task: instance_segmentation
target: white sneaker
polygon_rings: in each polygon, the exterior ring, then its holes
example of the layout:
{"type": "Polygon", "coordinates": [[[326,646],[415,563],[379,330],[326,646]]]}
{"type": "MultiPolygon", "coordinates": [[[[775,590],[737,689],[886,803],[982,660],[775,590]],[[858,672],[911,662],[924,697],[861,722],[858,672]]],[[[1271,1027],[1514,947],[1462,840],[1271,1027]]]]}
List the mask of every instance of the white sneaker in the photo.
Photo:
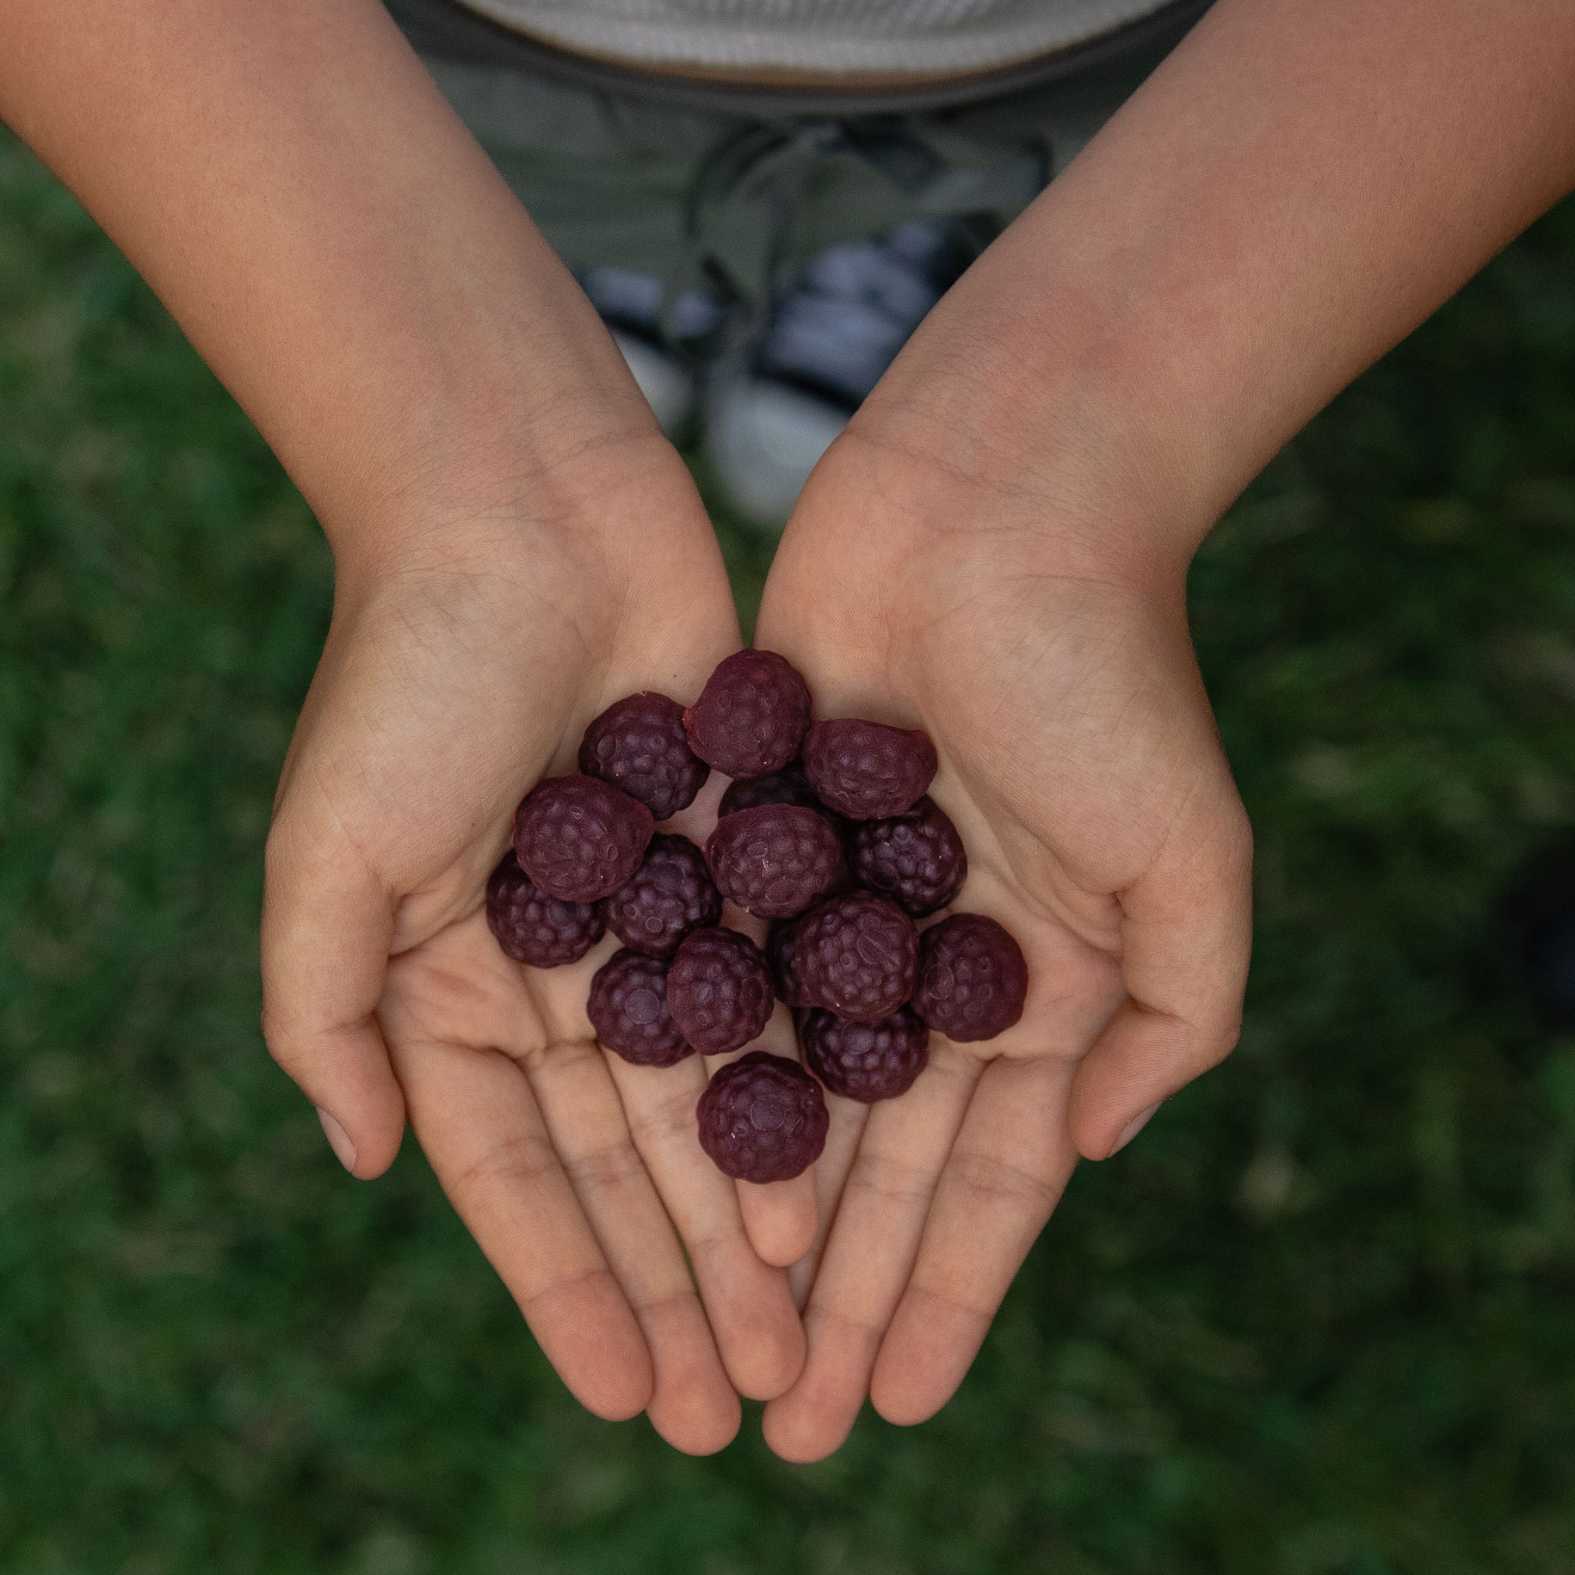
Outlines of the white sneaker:
{"type": "Polygon", "coordinates": [[[670,441],[677,441],[684,435],[695,408],[696,390],[694,378],[677,360],[650,343],[612,326],[610,331],[635,380],[651,407],[664,433],[670,441]]]}
{"type": "Polygon", "coordinates": [[[706,400],[702,451],[733,513],[756,530],[774,535],[781,532],[812,469],[846,424],[850,411],[779,382],[742,376],[717,388],[706,400]]]}

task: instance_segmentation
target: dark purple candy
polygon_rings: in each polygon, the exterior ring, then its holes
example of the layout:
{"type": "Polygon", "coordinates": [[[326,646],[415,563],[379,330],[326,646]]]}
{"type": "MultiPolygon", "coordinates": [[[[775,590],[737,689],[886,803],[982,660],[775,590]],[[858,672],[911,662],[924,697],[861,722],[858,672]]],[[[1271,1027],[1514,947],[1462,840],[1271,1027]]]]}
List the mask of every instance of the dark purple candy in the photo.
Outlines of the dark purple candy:
{"type": "Polygon", "coordinates": [[[848,841],[848,855],[854,880],[862,887],[893,899],[914,917],[928,915],[955,900],[967,876],[967,859],[963,843],[949,817],[926,795],[904,814],[854,824],[848,841]]]}
{"type": "Polygon", "coordinates": [[[802,918],[796,926],[794,961],[805,1002],[849,1019],[869,1023],[889,1015],[908,1002],[915,986],[919,937],[910,918],[891,901],[865,892],[830,898],[802,918]]]}
{"type": "Polygon", "coordinates": [[[666,1000],[666,962],[628,949],[618,951],[593,976],[586,1009],[600,1044],[635,1065],[667,1067],[695,1053],[672,1022],[666,1000]]]}
{"type": "Polygon", "coordinates": [[[602,781],[582,774],[544,780],[524,798],[515,813],[514,846],[520,865],[539,889],[563,901],[594,902],[613,893],[636,873],[653,833],[654,820],[648,807],[602,781]]]}
{"type": "Polygon", "coordinates": [[[719,820],[706,845],[706,859],[721,895],[761,918],[788,918],[804,912],[837,883],[846,868],[841,837],[827,818],[811,809],[783,804],[770,804],[739,811],[719,820]]]}
{"type": "Polygon", "coordinates": [[[733,778],[754,778],[778,771],[796,757],[810,720],[810,693],[801,675],[780,654],[748,648],[725,659],[714,671],[696,703],[682,714],[691,749],[704,761],[733,778]]]}
{"type": "Polygon", "coordinates": [[[668,971],[668,1004],[674,1023],[687,1041],[706,1054],[722,1054],[738,1049],[760,1035],[770,1017],[774,1001],[770,975],[764,956],[747,936],[726,928],[707,928],[693,932],[680,944],[668,971]]]}
{"type": "Polygon", "coordinates": [[[551,968],[579,961],[600,939],[604,932],[604,921],[593,904],[560,901],[541,892],[521,869],[513,851],[507,853],[489,878],[486,890],[486,915],[488,926],[505,954],[515,961],[539,968],[551,968]]]}
{"type": "Polygon", "coordinates": [[[789,765],[782,770],[763,777],[737,780],[730,784],[720,799],[717,814],[722,817],[747,809],[773,804],[786,804],[813,809],[822,808],[801,766],[789,765]]]}
{"type": "Polygon", "coordinates": [[[1016,940],[995,920],[976,914],[954,914],[925,930],[920,939],[919,975],[913,1007],[931,1028],[958,1042],[989,1040],[1020,1020],[1026,999],[1028,977],[1025,958],[1016,940]]]}
{"type": "Polygon", "coordinates": [[[839,719],[815,723],[809,730],[802,750],[805,770],[817,797],[829,808],[853,819],[864,820],[898,815],[910,809],[927,790],[939,765],[934,745],[923,731],[897,728],[861,719],[839,719]]]}
{"type": "Polygon", "coordinates": [[[709,774],[707,766],[690,750],[682,719],[682,708],[667,695],[646,691],[619,700],[602,712],[587,728],[577,759],[582,773],[609,783],[645,804],[657,821],[665,820],[693,802],[709,774]]]}
{"type": "Polygon", "coordinates": [[[805,1013],[797,1031],[806,1067],[832,1092],[867,1104],[899,1096],[911,1086],[928,1062],[929,1029],[909,1007],[872,1023],[849,1022],[821,1009],[805,1013]]]}
{"type": "Polygon", "coordinates": [[[699,1099],[696,1110],[701,1148],[727,1176],[759,1184],[788,1179],[805,1171],[822,1152],[830,1121],[821,1087],[794,1061],[756,1050],[718,1070],[699,1099]]]}
{"type": "Polygon", "coordinates": [[[694,843],[677,834],[655,833],[641,865],[631,880],[599,905],[606,924],[624,945],[654,956],[670,956],[690,931],[717,924],[722,912],[722,897],[711,877],[704,855],[694,843]]]}
{"type": "Polygon", "coordinates": [[[797,1009],[809,1006],[797,968],[796,951],[799,925],[797,920],[770,925],[765,951],[775,990],[779,999],[790,1008],[797,1009]]]}

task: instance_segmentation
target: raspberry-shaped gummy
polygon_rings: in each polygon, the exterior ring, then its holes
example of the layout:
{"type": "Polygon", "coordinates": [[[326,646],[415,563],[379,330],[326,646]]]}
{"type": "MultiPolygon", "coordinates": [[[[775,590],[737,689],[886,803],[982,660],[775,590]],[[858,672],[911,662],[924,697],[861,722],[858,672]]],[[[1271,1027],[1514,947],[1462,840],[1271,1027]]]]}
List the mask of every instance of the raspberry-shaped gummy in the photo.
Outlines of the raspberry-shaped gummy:
{"type": "Polygon", "coordinates": [[[891,898],[915,917],[927,915],[955,900],[967,876],[967,859],[963,843],[950,818],[926,795],[904,814],[855,824],[849,837],[848,854],[856,884],[891,898]]]}
{"type": "Polygon", "coordinates": [[[929,1029],[909,1007],[872,1023],[849,1022],[821,1009],[807,1012],[799,1026],[799,1039],[806,1066],[829,1091],[867,1104],[899,1096],[911,1086],[928,1061],[929,1029]]]}
{"type": "Polygon", "coordinates": [[[744,810],[771,804],[786,804],[818,810],[822,808],[801,766],[789,765],[782,770],[763,777],[736,780],[724,791],[716,812],[722,817],[744,810]]]}
{"type": "Polygon", "coordinates": [[[813,724],[805,739],[803,757],[806,774],[819,799],[828,807],[852,819],[873,819],[901,814],[911,808],[927,790],[937,770],[938,758],[932,742],[924,731],[903,729],[860,719],[839,719],[813,724]]]}
{"type": "Polygon", "coordinates": [[[772,925],[769,929],[765,952],[777,998],[790,1008],[796,1009],[809,1006],[798,971],[797,956],[798,920],[772,925]]]}
{"type": "Polygon", "coordinates": [[[795,1061],[757,1050],[718,1070],[699,1099],[696,1110],[701,1148],[725,1174],[735,1179],[759,1183],[788,1179],[803,1172],[822,1153],[830,1118],[820,1086],[795,1061]]]}
{"type": "Polygon", "coordinates": [[[810,809],[778,803],[740,811],[719,820],[706,845],[706,859],[721,894],[756,916],[784,919],[804,912],[839,880],[845,867],[841,837],[828,819],[810,809]]]}
{"type": "Polygon", "coordinates": [[[513,960],[539,968],[557,967],[578,961],[600,940],[604,932],[604,920],[592,904],[562,901],[542,893],[522,870],[512,850],[506,854],[489,879],[486,890],[486,916],[489,927],[505,954],[513,960]]]}
{"type": "Polygon", "coordinates": [[[688,1042],[706,1054],[722,1054],[738,1049],[759,1035],[771,1015],[774,998],[769,971],[763,954],[746,935],[718,926],[692,932],[680,945],[668,970],[668,1005],[674,1024],[688,1042]]]}
{"type": "Polygon", "coordinates": [[[806,1004],[822,1007],[850,1020],[870,1022],[889,1015],[909,1001],[915,985],[919,937],[910,917],[886,898],[860,892],[829,899],[800,920],[795,930],[794,961],[806,1004]]]}
{"type": "Polygon", "coordinates": [[[588,727],[578,755],[581,772],[611,784],[645,804],[657,821],[665,820],[693,802],[710,771],[689,747],[679,704],[661,693],[643,692],[619,700],[602,712],[588,727]]]}
{"type": "Polygon", "coordinates": [[[722,897],[712,879],[703,854],[693,842],[675,834],[655,833],[640,867],[631,880],[599,905],[607,926],[624,945],[654,956],[670,956],[690,931],[717,924],[722,912],[722,897]]]}
{"type": "Polygon", "coordinates": [[[1021,1019],[1027,992],[1027,965],[1016,940],[995,920],[976,914],[956,914],[925,930],[920,939],[919,980],[912,1005],[930,1027],[956,1041],[980,1041],[995,1037],[1021,1019]]]}
{"type": "Polygon", "coordinates": [[[615,953],[593,976],[586,1011],[600,1043],[632,1064],[662,1067],[673,1065],[695,1052],[672,1022],[666,1001],[666,962],[626,948],[615,953]]]}
{"type": "Polygon", "coordinates": [[[519,804],[514,821],[514,848],[521,866],[540,890],[563,901],[594,902],[613,893],[636,873],[653,833],[654,821],[649,808],[610,785],[585,775],[572,775],[543,781],[519,804]]]}
{"type": "Polygon", "coordinates": [[[810,721],[810,694],[803,678],[785,658],[767,650],[745,649],[725,659],[714,671],[696,703],[682,714],[691,749],[705,762],[732,777],[753,778],[778,771],[796,757],[810,721]]]}

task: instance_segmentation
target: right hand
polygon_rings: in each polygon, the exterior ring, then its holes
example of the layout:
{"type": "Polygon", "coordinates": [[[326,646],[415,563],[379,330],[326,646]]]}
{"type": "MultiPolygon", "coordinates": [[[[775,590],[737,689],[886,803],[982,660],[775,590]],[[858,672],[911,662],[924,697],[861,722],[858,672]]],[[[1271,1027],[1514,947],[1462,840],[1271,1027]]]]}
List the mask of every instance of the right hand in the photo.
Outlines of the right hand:
{"type": "MultiPolygon", "coordinates": [[[[752,1189],[747,1218],[736,1187],[702,1159],[693,1112],[707,1072],[699,1056],[665,1070],[633,1067],[597,1048],[584,1014],[589,977],[616,945],[611,936],[576,966],[527,971],[504,957],[484,921],[484,884],[509,842],[512,810],[538,778],[572,771],[583,727],[611,701],[646,687],[692,699],[717,661],[739,646],[736,617],[714,537],[688,473],[652,425],[649,433],[587,447],[556,464],[498,482],[407,489],[383,550],[341,555],[332,627],[284,765],[268,847],[263,933],[264,1027],[271,1052],[318,1108],[346,1167],[363,1179],[381,1174],[398,1151],[406,1113],[441,1183],[570,1390],[596,1415],[623,1419],[645,1410],[667,1441],[694,1454],[722,1448],[739,1426],[738,1393],[764,1399],[786,1390],[803,1362],[803,1334],[781,1266],[802,1254],[813,1226],[809,1188],[752,1189]]],[[[713,817],[719,781],[678,822],[693,836],[713,817]]]]}
{"type": "Polygon", "coordinates": [[[815,1169],[820,1225],[813,1250],[793,1271],[810,1346],[803,1374],[763,1415],[767,1444],[788,1460],[820,1459],[841,1445],[867,1395],[887,1421],[910,1425],[932,1416],[962,1381],[1021,1262],[1053,1211],[1079,1157],[1104,1158],[1120,1147],[1164,1099],[1223,1058],[1236,1041],[1251,933],[1251,837],[1192,652],[1180,567],[1167,558],[1138,573],[1132,552],[1114,551],[1119,510],[1077,509],[1071,469],[1040,491],[1026,462],[981,475],[938,428],[916,443],[892,429],[877,395],[822,459],[804,489],[768,580],[759,637],[805,671],[822,715],[860,715],[929,731],[940,757],[933,795],[958,828],[971,862],[957,910],[993,916],[1021,943],[1030,973],[1022,1020],[991,1041],[959,1044],[932,1032],[929,1066],[905,1096],[868,1107],[831,1095],[831,1135],[815,1169]]]}

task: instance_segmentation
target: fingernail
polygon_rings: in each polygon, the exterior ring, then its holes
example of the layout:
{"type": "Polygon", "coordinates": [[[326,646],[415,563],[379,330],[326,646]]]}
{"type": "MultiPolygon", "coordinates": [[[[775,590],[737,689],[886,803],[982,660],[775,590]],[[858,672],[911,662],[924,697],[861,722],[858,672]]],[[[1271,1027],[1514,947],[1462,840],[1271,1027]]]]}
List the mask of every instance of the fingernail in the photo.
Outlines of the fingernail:
{"type": "Polygon", "coordinates": [[[1111,1152],[1111,1156],[1120,1151],[1141,1131],[1155,1113],[1163,1100],[1149,1107],[1134,1118],[1120,1133],[1111,1152]]]}
{"type": "Polygon", "coordinates": [[[317,1106],[317,1113],[324,1133],[335,1155],[347,1171],[353,1172],[357,1151],[347,1132],[333,1116],[317,1106]]]}

